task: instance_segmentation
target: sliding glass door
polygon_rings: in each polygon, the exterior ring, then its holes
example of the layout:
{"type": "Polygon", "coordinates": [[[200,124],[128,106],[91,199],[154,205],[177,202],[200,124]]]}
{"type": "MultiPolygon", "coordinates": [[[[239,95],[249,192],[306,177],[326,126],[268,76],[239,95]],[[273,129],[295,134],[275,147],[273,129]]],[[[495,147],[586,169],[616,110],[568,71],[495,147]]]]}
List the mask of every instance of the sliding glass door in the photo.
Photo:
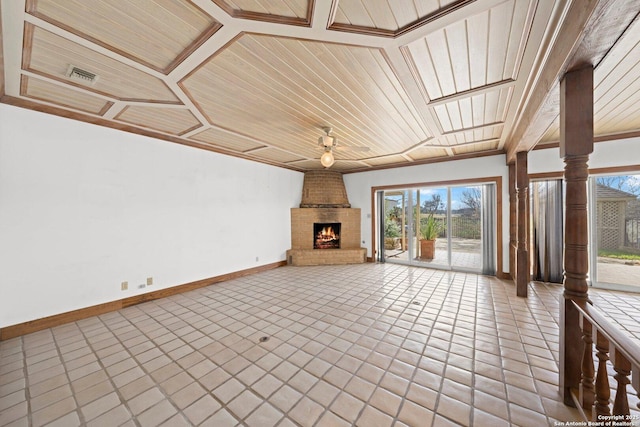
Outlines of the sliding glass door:
{"type": "Polygon", "coordinates": [[[381,243],[378,247],[378,261],[402,263],[440,268],[495,274],[495,184],[480,184],[482,185],[432,186],[387,190],[378,193],[378,217],[381,225],[378,229],[382,235],[381,243]]]}
{"type": "Polygon", "coordinates": [[[609,175],[590,177],[590,201],[591,257],[590,278],[593,286],[630,291],[640,292],[640,175],[609,175]]]}

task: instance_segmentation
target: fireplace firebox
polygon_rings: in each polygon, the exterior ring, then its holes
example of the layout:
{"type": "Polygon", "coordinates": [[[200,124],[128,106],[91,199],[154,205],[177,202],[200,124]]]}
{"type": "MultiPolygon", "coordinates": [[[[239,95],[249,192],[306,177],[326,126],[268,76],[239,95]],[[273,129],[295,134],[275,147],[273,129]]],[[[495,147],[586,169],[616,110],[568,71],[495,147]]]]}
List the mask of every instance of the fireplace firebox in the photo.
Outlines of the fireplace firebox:
{"type": "Polygon", "coordinates": [[[314,235],[314,249],[340,249],[340,235],[341,223],[314,223],[313,231],[314,235]]]}

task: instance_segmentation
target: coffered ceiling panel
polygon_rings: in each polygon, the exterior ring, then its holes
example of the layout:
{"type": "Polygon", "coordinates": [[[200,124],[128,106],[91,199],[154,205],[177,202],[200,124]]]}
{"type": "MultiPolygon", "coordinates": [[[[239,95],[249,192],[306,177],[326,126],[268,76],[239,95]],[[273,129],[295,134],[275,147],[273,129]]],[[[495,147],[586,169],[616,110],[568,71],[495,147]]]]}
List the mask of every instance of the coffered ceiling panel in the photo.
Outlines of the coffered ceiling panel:
{"type": "Polygon", "coordinates": [[[403,156],[397,155],[392,155],[390,156],[380,157],[376,158],[366,159],[367,163],[374,166],[380,166],[393,164],[404,161],[406,162],[407,158],[403,156]]]}
{"type": "MultiPolygon", "coordinates": [[[[335,163],[331,166],[331,170],[334,170],[340,172],[348,172],[355,169],[361,169],[367,165],[363,163],[358,161],[352,161],[340,160],[335,163]]],[[[306,170],[320,170],[324,169],[318,160],[304,160],[302,161],[297,161],[289,163],[290,166],[294,166],[306,170]]]]}
{"type": "Polygon", "coordinates": [[[406,50],[425,88],[430,100],[434,100],[458,93],[480,88],[491,84],[516,79],[519,64],[530,23],[527,18],[529,13],[529,1],[519,0],[511,0],[502,3],[481,13],[470,16],[432,33],[407,45],[406,50]]]}
{"type": "Polygon", "coordinates": [[[297,155],[290,153],[274,148],[260,148],[246,153],[251,156],[256,156],[261,158],[278,162],[282,162],[286,163],[304,160],[304,159],[297,155]]]}
{"type": "MultiPolygon", "coordinates": [[[[304,170],[314,170],[323,169],[318,160],[305,160],[299,162],[291,163],[292,166],[295,165],[295,167],[304,170]]],[[[348,170],[351,168],[347,164],[343,162],[344,163],[337,163],[330,168],[333,170],[338,170],[339,167],[341,171],[342,170],[348,170]]],[[[356,166],[362,166],[361,164],[356,166]]]]}
{"type": "Polygon", "coordinates": [[[228,13],[233,16],[251,19],[270,21],[278,21],[287,22],[295,25],[303,22],[308,24],[310,13],[313,8],[313,0],[211,0],[228,13]],[[286,18],[296,18],[293,20],[286,18]]]}
{"type": "Polygon", "coordinates": [[[127,130],[176,143],[300,171],[323,168],[318,161],[325,148],[317,141],[328,130],[337,143],[329,146],[336,160],[331,168],[345,173],[501,153],[509,160],[515,150],[527,150],[539,142],[557,140],[557,81],[577,61],[593,61],[595,67],[596,136],[640,133],[640,29],[637,0],[273,0],[0,0],[1,37],[0,64],[0,102],[127,130]]]}
{"type": "Polygon", "coordinates": [[[26,29],[26,37],[31,50],[26,52],[23,58],[24,64],[24,69],[40,74],[67,84],[78,86],[91,91],[122,100],[133,100],[172,103],[179,103],[178,98],[169,89],[163,81],[144,72],[46,30],[27,24],[26,29]],[[70,66],[75,66],[98,76],[94,84],[88,83],[84,80],[72,80],[68,76],[70,66]]]}
{"type": "MultiPolygon", "coordinates": [[[[330,168],[336,171],[345,173],[354,170],[359,169],[363,169],[366,165],[360,162],[350,161],[336,161],[336,163],[330,168]]],[[[314,170],[321,169],[319,170],[325,169],[317,162],[312,162],[308,168],[309,169],[316,169],[314,170]]]]}
{"type": "Polygon", "coordinates": [[[189,138],[197,141],[202,142],[225,149],[241,152],[245,152],[247,151],[265,147],[263,144],[244,137],[220,130],[211,128],[193,135],[189,138]]]}
{"type": "Polygon", "coordinates": [[[500,123],[504,121],[509,103],[511,91],[510,89],[501,89],[503,90],[491,91],[483,94],[465,98],[455,101],[438,105],[433,107],[439,123],[444,133],[477,127],[489,124],[500,123]]]}
{"type": "Polygon", "coordinates": [[[477,153],[479,152],[494,151],[498,149],[498,141],[489,141],[485,142],[471,144],[460,146],[455,147],[452,149],[456,155],[469,154],[477,153]]]}
{"type": "Polygon", "coordinates": [[[221,25],[187,0],[130,0],[125,4],[117,0],[103,0],[95,2],[89,2],[82,0],[28,0],[27,5],[28,12],[44,20],[71,31],[87,39],[149,66],[155,70],[167,72],[177,65],[176,60],[190,52],[203,38],[211,35],[221,25]],[[94,15],[96,19],[87,19],[88,14],[94,15]]]}
{"type": "Polygon", "coordinates": [[[444,135],[437,140],[441,142],[441,145],[451,147],[457,145],[490,140],[498,140],[502,134],[503,125],[498,125],[494,126],[489,126],[477,129],[461,132],[457,132],[450,134],[444,135]]]}
{"type": "Polygon", "coordinates": [[[56,104],[60,106],[98,115],[101,115],[104,110],[112,105],[112,103],[96,96],[46,81],[36,78],[31,78],[27,76],[23,76],[21,94],[26,97],[56,104]]]}
{"type": "Polygon", "coordinates": [[[412,160],[421,160],[432,159],[442,157],[447,157],[448,153],[445,148],[425,147],[421,147],[414,150],[407,154],[412,160]]]}
{"type": "Polygon", "coordinates": [[[446,13],[450,6],[468,3],[470,0],[397,0],[393,1],[383,0],[340,0],[333,3],[338,5],[335,9],[334,19],[329,28],[357,32],[371,33],[383,36],[395,36],[399,31],[412,25],[416,25],[423,21],[440,13],[446,13]]]}
{"type": "Polygon", "coordinates": [[[400,16],[396,17],[389,3],[385,1],[371,1],[365,2],[361,0],[343,0],[338,2],[338,6],[335,16],[335,23],[390,30],[396,30],[405,25],[413,21],[417,20],[419,16],[412,1],[398,1],[397,4],[403,3],[400,9],[402,12],[400,16]]]}
{"type": "Polygon", "coordinates": [[[129,106],[116,116],[117,120],[176,135],[184,133],[194,128],[200,127],[200,123],[189,110],[185,109],[162,107],[134,106],[129,106]]]}
{"type": "Polygon", "coordinates": [[[331,126],[344,146],[365,146],[370,148],[369,156],[384,155],[403,150],[427,138],[429,134],[410,99],[380,50],[347,45],[323,43],[287,38],[245,34],[223,51],[212,57],[182,81],[181,85],[211,123],[265,142],[274,147],[286,148],[293,144],[306,155],[317,155],[317,139],[322,133],[322,126],[331,126]]]}
{"type": "Polygon", "coordinates": [[[640,67],[640,19],[636,19],[625,35],[612,50],[594,72],[594,98],[595,134],[610,134],[618,132],[622,129],[627,130],[640,129],[640,78],[638,74],[640,67]]]}

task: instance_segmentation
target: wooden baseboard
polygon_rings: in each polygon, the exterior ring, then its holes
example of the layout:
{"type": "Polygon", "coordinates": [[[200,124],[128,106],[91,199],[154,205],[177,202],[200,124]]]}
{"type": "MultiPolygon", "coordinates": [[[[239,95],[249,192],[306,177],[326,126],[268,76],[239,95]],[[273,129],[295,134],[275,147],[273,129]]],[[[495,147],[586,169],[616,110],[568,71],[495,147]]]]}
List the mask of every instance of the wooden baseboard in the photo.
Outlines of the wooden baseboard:
{"type": "Polygon", "coordinates": [[[151,292],[126,298],[42,318],[18,324],[0,328],[0,341],[9,339],[67,323],[110,312],[145,302],[159,299],[241,277],[273,269],[287,265],[286,261],[278,262],[230,273],[151,292]]]}

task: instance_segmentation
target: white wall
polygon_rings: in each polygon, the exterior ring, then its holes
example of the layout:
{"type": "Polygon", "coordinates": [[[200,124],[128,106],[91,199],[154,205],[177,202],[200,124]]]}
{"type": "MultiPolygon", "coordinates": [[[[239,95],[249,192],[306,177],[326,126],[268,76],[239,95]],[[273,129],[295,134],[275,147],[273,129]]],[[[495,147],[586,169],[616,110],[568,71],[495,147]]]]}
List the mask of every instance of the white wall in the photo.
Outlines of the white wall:
{"type": "Polygon", "coordinates": [[[502,225],[503,241],[501,245],[503,252],[503,272],[509,272],[509,223],[508,169],[504,155],[497,155],[470,159],[428,164],[399,168],[349,174],[344,175],[345,184],[351,205],[361,209],[362,217],[362,233],[363,247],[368,248],[368,256],[372,256],[372,240],[371,231],[372,227],[371,196],[372,187],[392,185],[408,185],[412,184],[454,180],[464,180],[498,176],[502,176],[502,225]]]}
{"type": "MultiPolygon", "coordinates": [[[[615,167],[633,165],[640,165],[640,137],[602,142],[598,142],[594,144],[594,152],[589,156],[588,167],[592,169],[615,167]]],[[[559,154],[559,148],[551,148],[553,149],[535,150],[530,152],[528,156],[528,170],[529,174],[554,172],[562,172],[564,169],[564,163],[559,154]]]]}
{"type": "Polygon", "coordinates": [[[290,208],[299,206],[304,174],[97,126],[0,104],[0,327],[6,326],[151,291],[284,260],[290,245],[290,208]],[[152,276],[155,285],[142,290],[136,288],[152,276]],[[121,281],[129,281],[129,291],[120,291],[121,281]]]}

